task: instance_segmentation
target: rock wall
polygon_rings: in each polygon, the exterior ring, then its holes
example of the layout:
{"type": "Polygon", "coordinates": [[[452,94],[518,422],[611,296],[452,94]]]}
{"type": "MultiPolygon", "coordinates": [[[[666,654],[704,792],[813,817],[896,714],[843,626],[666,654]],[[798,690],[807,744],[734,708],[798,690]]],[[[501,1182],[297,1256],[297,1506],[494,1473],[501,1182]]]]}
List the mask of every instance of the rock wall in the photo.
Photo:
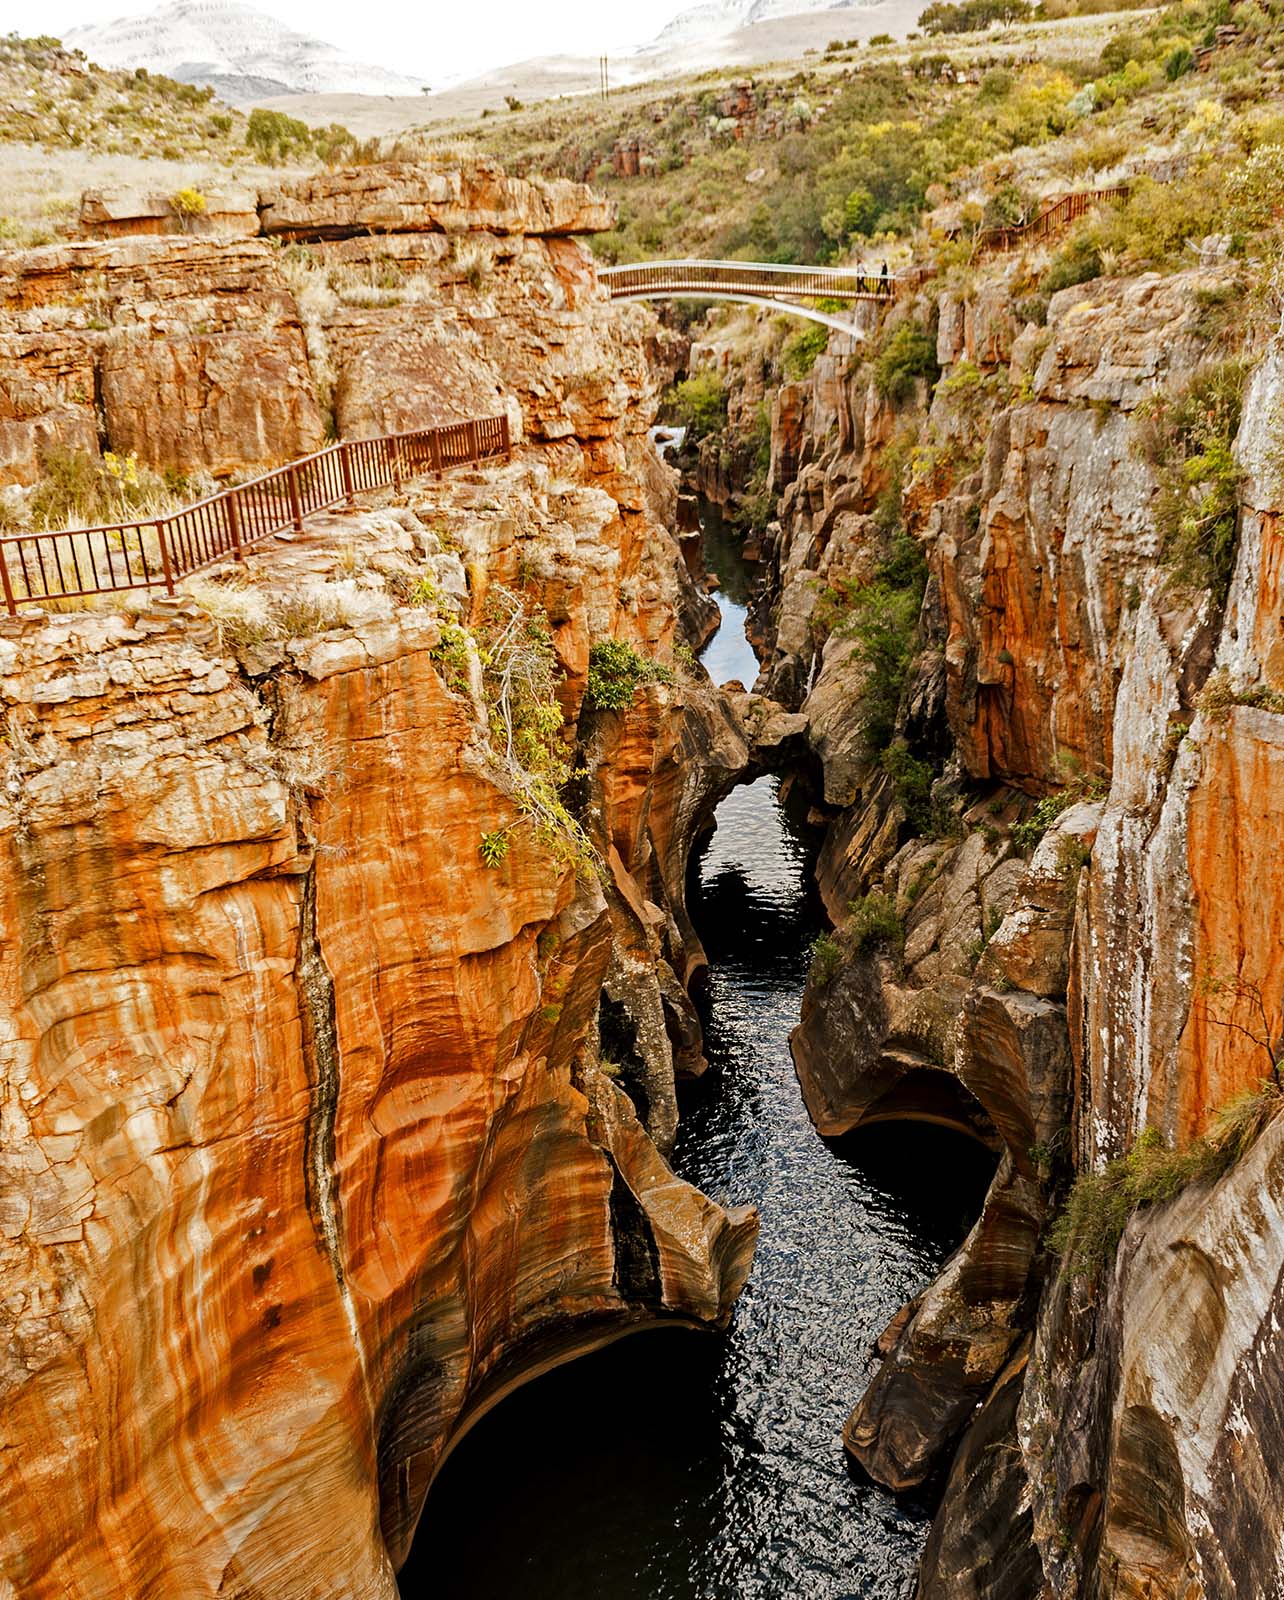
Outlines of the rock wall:
{"type": "Polygon", "coordinates": [[[936,324],[941,381],[898,405],[878,393],[868,367],[822,355],[810,382],[781,390],[773,420],[773,481],[781,497],[761,612],[766,681],[805,716],[832,820],[819,871],[836,945],[814,968],[793,1047],[803,1093],[822,1133],[893,1117],[930,1117],[986,1140],[1001,1156],[981,1219],[940,1278],[898,1314],[878,1343],[885,1360],[845,1428],[847,1448],[879,1481],[904,1489],[954,1461],[920,1575],[919,1599],[1233,1595],[1279,1587],[1276,1385],[1266,1376],[1284,1255],[1273,1097],[1261,1103],[1266,1132],[1229,1173],[1134,1215],[1116,1260],[1094,1272],[1049,1255],[1045,1232],[1073,1180],[1148,1139],[1181,1148],[1216,1124],[1220,1109],[1269,1080],[1280,1045],[1283,881],[1274,862],[1281,788],[1278,482],[1269,465],[1281,391],[1281,346],[1246,318],[1228,342],[1200,313],[1225,293],[1223,269],[1090,282],[1052,296],[1046,327],[1021,326],[1019,265],[999,264],[980,290],[936,294],[891,314],[936,324]],[[1254,362],[1234,449],[1239,469],[1238,555],[1228,600],[1178,584],[1162,553],[1157,474],[1138,444],[1151,403],[1235,354],[1254,362]],[[915,658],[903,686],[890,759],[869,747],[869,661],[833,606],[880,571],[895,519],[915,538],[929,563],[915,658]]]}
{"type": "MultiPolygon", "coordinates": [[[[683,904],[686,854],[713,803],[750,759],[740,715],[695,670],[641,690],[627,712],[594,712],[583,699],[591,641],[614,635],[665,661],[695,596],[670,526],[675,486],[645,442],[655,403],[642,352],[643,313],[605,309],[575,243],[522,239],[496,252],[485,291],[457,285],[448,312],[472,377],[517,419],[516,458],[329,516],[191,584],[189,596],[139,609],[30,614],[0,626],[7,774],[1,807],[0,1278],[5,1285],[0,1373],[0,1592],[28,1599],[342,1594],[390,1600],[431,1478],[462,1428],[515,1383],[610,1338],[657,1321],[720,1327],[746,1275],[757,1228],[751,1210],[725,1210],[675,1178],[661,1155],[674,1129],[673,1072],[700,1068],[699,1031],[683,985],[702,957],[683,904]],[[602,869],[587,868],[530,823],[500,750],[470,634],[505,593],[547,620],[570,756],[583,766],[581,809],[602,869]],[[481,835],[504,830],[510,847],[487,867],[481,835]],[[623,1059],[607,1060],[610,1030],[631,1036],[623,1059]]],[[[164,351],[175,338],[155,289],[196,265],[234,317],[278,316],[271,338],[303,341],[269,245],[158,239],[76,247],[110,266],[119,309],[164,351]]],[[[20,317],[40,301],[39,272],[70,272],[66,257],[31,253],[8,283],[20,317]]],[[[416,370],[448,392],[429,350],[416,370]]]]}
{"type": "Polygon", "coordinates": [[[598,296],[585,250],[571,236],[611,226],[611,207],[581,184],[509,179],[496,169],[458,170],[393,164],[317,174],[260,194],[252,212],[244,195],[217,200],[250,227],[216,226],[219,210],[202,236],[158,236],[156,197],[126,192],[86,196],[83,230],[107,239],[0,253],[0,484],[32,485],[50,448],[129,454],[158,469],[229,474],[276,465],[319,448],[327,435],[365,437],[508,408],[515,427],[524,415],[514,390],[525,384],[532,425],[545,437],[570,437],[592,417],[604,439],[599,391],[615,394],[618,418],[643,365],[637,342],[618,346],[626,366],[593,366],[582,310],[598,296]]]}

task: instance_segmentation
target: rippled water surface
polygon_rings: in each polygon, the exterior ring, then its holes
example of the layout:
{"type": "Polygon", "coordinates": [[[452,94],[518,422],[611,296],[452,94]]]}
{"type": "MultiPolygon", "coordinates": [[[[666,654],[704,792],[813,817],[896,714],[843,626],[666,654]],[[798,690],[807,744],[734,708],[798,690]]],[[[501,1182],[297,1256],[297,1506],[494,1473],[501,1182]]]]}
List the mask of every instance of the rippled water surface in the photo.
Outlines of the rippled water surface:
{"type": "MultiPolygon", "coordinates": [[[[927,1282],[976,1214],[987,1176],[985,1155],[942,1130],[878,1127],[837,1147],[816,1138],[801,1101],[788,1050],[819,915],[807,888],[813,840],[791,820],[772,777],[734,791],[719,809],[717,830],[696,866],[691,905],[711,960],[706,1046],[712,1070],[686,1099],[676,1165],[682,1174],[722,1201],[757,1203],[763,1227],[754,1268],[726,1338],[671,1331],[637,1335],[539,1380],[501,1404],[458,1447],[431,1493],[402,1586],[406,1600],[844,1600],[889,1600],[907,1593],[926,1528],[922,1515],[848,1474],[838,1431],[865,1378],[869,1346],[898,1306],[927,1282]]],[[[704,657],[715,678],[751,681],[756,668],[743,640],[743,606],[723,594],[724,626],[704,657]]]]}

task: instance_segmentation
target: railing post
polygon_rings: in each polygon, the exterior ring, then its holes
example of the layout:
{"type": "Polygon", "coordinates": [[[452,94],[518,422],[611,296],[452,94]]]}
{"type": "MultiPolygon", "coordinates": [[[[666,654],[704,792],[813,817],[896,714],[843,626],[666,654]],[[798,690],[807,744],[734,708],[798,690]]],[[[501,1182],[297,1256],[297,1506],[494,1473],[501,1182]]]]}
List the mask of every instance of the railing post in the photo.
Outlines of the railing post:
{"type": "Polygon", "coordinates": [[[475,419],[469,419],[467,423],[467,438],[471,461],[477,461],[481,460],[481,454],[478,436],[477,423],[475,419]]]}
{"type": "Polygon", "coordinates": [[[294,530],[297,534],[303,532],[303,520],[301,500],[296,469],[289,468],[286,475],[294,530]]]}
{"type": "Polygon", "coordinates": [[[231,537],[233,558],[237,561],[243,561],[242,544],[238,503],[234,491],[228,493],[228,496],[224,503],[226,507],[229,530],[231,537]]]}
{"type": "Polygon", "coordinates": [[[0,582],[3,586],[3,592],[6,608],[9,615],[16,615],[16,602],[14,596],[5,554],[4,543],[0,541],[0,582]]]}
{"type": "Polygon", "coordinates": [[[348,443],[340,443],[339,452],[342,481],[347,503],[351,507],[354,503],[354,496],[353,477],[348,443]]]}
{"type": "Polygon", "coordinates": [[[390,458],[390,467],[393,487],[395,491],[399,492],[401,488],[401,474],[400,441],[395,439],[388,441],[388,451],[390,458]]]}
{"type": "Polygon", "coordinates": [[[174,577],[166,533],[165,519],[158,519],[155,523],[158,536],[166,593],[172,596],[175,592],[174,577]]]}
{"type": "Polygon", "coordinates": [[[429,448],[431,470],[436,474],[440,474],[442,469],[441,454],[441,438],[439,429],[435,427],[431,430],[429,437],[429,448]]]}

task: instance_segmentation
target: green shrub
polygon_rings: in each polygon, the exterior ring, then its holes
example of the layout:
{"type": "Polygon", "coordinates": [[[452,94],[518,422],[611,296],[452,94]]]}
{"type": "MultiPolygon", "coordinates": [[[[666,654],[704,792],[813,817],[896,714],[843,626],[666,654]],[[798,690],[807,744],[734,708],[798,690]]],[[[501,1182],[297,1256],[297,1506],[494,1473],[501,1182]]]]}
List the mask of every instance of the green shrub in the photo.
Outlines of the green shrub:
{"type": "Polygon", "coordinates": [[[871,891],[849,905],[849,917],[843,928],[843,941],[855,953],[863,954],[877,948],[899,949],[903,942],[904,929],[893,900],[887,895],[877,891],[871,891]]]}
{"type": "Polygon", "coordinates": [[[866,670],[860,699],[866,747],[875,754],[886,749],[892,739],[901,693],[913,656],[918,617],[927,578],[926,563],[919,545],[901,530],[892,539],[889,553],[868,583],[840,575],[820,593],[812,612],[812,629],[819,638],[836,631],[857,641],[857,656],[866,670]]]}
{"type": "Polygon", "coordinates": [[[897,405],[903,404],[915,395],[918,379],[926,378],[930,385],[935,383],[940,371],[936,356],[936,337],[930,330],[916,323],[902,322],[893,330],[874,361],[874,382],[879,393],[897,405]]]}
{"type": "Polygon", "coordinates": [[[1267,227],[1275,220],[1284,204],[1284,143],[1270,142],[1260,146],[1241,164],[1229,173],[1227,183],[1228,219],[1238,230],[1251,231],[1267,227]]]}
{"type": "Polygon", "coordinates": [[[1274,1084],[1264,1084],[1259,1091],[1231,1103],[1218,1114],[1208,1132],[1180,1151],[1169,1148],[1155,1129],[1143,1131],[1130,1153],[1111,1162],[1099,1173],[1080,1173],[1073,1186],[1064,1209],[1048,1233],[1049,1246],[1078,1274],[1092,1274],[1112,1261],[1129,1219],[1138,1209],[1171,1200],[1191,1183],[1216,1181],[1244,1156],[1284,1105],[1284,1098],[1274,1084]]]}
{"type": "Polygon", "coordinates": [[[1170,82],[1174,81],[1192,70],[1194,63],[1192,52],[1188,46],[1183,44],[1179,46],[1170,53],[1165,62],[1165,75],[1170,82]]]}
{"type": "Polygon", "coordinates": [[[842,961],[842,947],[833,934],[826,932],[814,939],[810,945],[811,958],[809,970],[809,981],[819,988],[827,985],[835,975],[842,961]]]}
{"type": "Polygon", "coordinates": [[[258,108],[251,111],[248,121],[246,136],[247,144],[266,162],[288,159],[291,155],[307,152],[312,146],[312,134],[307,124],[282,112],[258,108]]]}
{"type": "Polygon", "coordinates": [[[639,685],[655,682],[671,683],[675,681],[672,669],[644,657],[627,641],[609,639],[596,642],[591,646],[586,691],[587,703],[593,708],[612,711],[627,709],[639,685]]]}
{"type": "Polygon", "coordinates": [[[1078,237],[1079,248],[1086,253],[1111,251],[1127,268],[1139,270],[1145,266],[1177,268],[1190,262],[1187,240],[1198,240],[1219,228],[1226,220],[1228,179],[1219,166],[1202,166],[1185,177],[1162,183],[1143,176],[1133,179],[1127,201],[1102,210],[1078,237]]]}
{"type": "Polygon", "coordinates": [[[933,811],[932,792],[935,774],[931,766],[913,755],[904,740],[894,739],[882,753],[881,764],[892,781],[898,803],[916,833],[926,834],[935,830],[936,818],[933,811]]]}
{"type": "Polygon", "coordinates": [[[457,694],[467,694],[469,687],[469,671],[472,654],[470,636],[465,628],[458,623],[448,621],[441,624],[439,642],[430,650],[430,656],[441,670],[441,675],[448,689],[457,694]]]}
{"type": "Polygon", "coordinates": [[[818,357],[827,347],[829,331],[824,325],[809,323],[786,341],[782,351],[782,366],[786,377],[793,382],[801,381],[809,375],[818,357]]]}
{"type": "Polygon", "coordinates": [[[678,422],[686,427],[688,440],[693,443],[710,434],[722,431],[726,427],[727,413],[727,397],[725,388],[720,377],[712,371],[704,371],[687,378],[676,385],[671,397],[671,405],[678,422]]]}
{"type": "Polygon", "coordinates": [[[1096,800],[1104,798],[1107,788],[1101,780],[1078,777],[1060,789],[1039,799],[1030,815],[1013,825],[1011,835],[1014,844],[1024,853],[1032,852],[1063,812],[1083,800],[1096,800]]]}
{"type": "Polygon", "coordinates": [[[1248,366],[1240,359],[1207,363],[1176,393],[1149,399],[1137,408],[1134,439],[1138,451],[1156,472],[1160,487],[1156,502],[1156,523],[1161,539],[1161,558],[1177,583],[1193,589],[1207,589],[1218,605],[1225,601],[1234,564],[1238,524],[1238,489],[1241,475],[1232,452],[1239,426],[1248,366]]]}
{"type": "Polygon", "coordinates": [[[870,750],[881,751],[891,742],[902,690],[911,662],[922,593],[918,587],[899,587],[877,580],[862,591],[852,617],[844,627],[857,641],[858,653],[867,671],[860,704],[865,721],[864,739],[870,750]]]}
{"type": "Polygon", "coordinates": [[[1064,810],[1074,803],[1075,798],[1067,791],[1060,791],[1040,798],[1030,815],[1012,826],[1011,836],[1014,843],[1022,852],[1031,853],[1064,810]]]}
{"type": "MultiPolygon", "coordinates": [[[[1101,255],[1089,235],[1082,234],[1073,238],[1058,251],[1038,283],[1041,295],[1050,295],[1062,289],[1092,280],[1100,276],[1103,270],[1101,255]]],[[[1046,322],[1046,308],[1042,321],[1046,322]]]]}
{"type": "Polygon", "coordinates": [[[953,5],[946,0],[937,0],[921,13],[918,19],[920,29],[927,34],[960,33],[984,30],[993,22],[1004,24],[1031,20],[1035,8],[1023,0],[961,0],[953,5]]]}

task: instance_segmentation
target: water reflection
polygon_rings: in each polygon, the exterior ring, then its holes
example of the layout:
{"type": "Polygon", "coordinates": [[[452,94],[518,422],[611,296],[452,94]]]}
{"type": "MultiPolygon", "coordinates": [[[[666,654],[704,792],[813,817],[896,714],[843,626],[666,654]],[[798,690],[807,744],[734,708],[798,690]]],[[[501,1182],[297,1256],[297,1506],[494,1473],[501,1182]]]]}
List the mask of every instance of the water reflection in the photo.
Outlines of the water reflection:
{"type": "Polygon", "coordinates": [[[720,579],[717,596],[722,618],[718,632],[701,653],[701,658],[714,682],[721,684],[737,679],[747,688],[752,688],[759,671],[759,663],[745,635],[745,626],[750,593],[750,572],[741,558],[739,543],[714,506],[705,505],[702,514],[703,545],[706,567],[720,579]]]}

